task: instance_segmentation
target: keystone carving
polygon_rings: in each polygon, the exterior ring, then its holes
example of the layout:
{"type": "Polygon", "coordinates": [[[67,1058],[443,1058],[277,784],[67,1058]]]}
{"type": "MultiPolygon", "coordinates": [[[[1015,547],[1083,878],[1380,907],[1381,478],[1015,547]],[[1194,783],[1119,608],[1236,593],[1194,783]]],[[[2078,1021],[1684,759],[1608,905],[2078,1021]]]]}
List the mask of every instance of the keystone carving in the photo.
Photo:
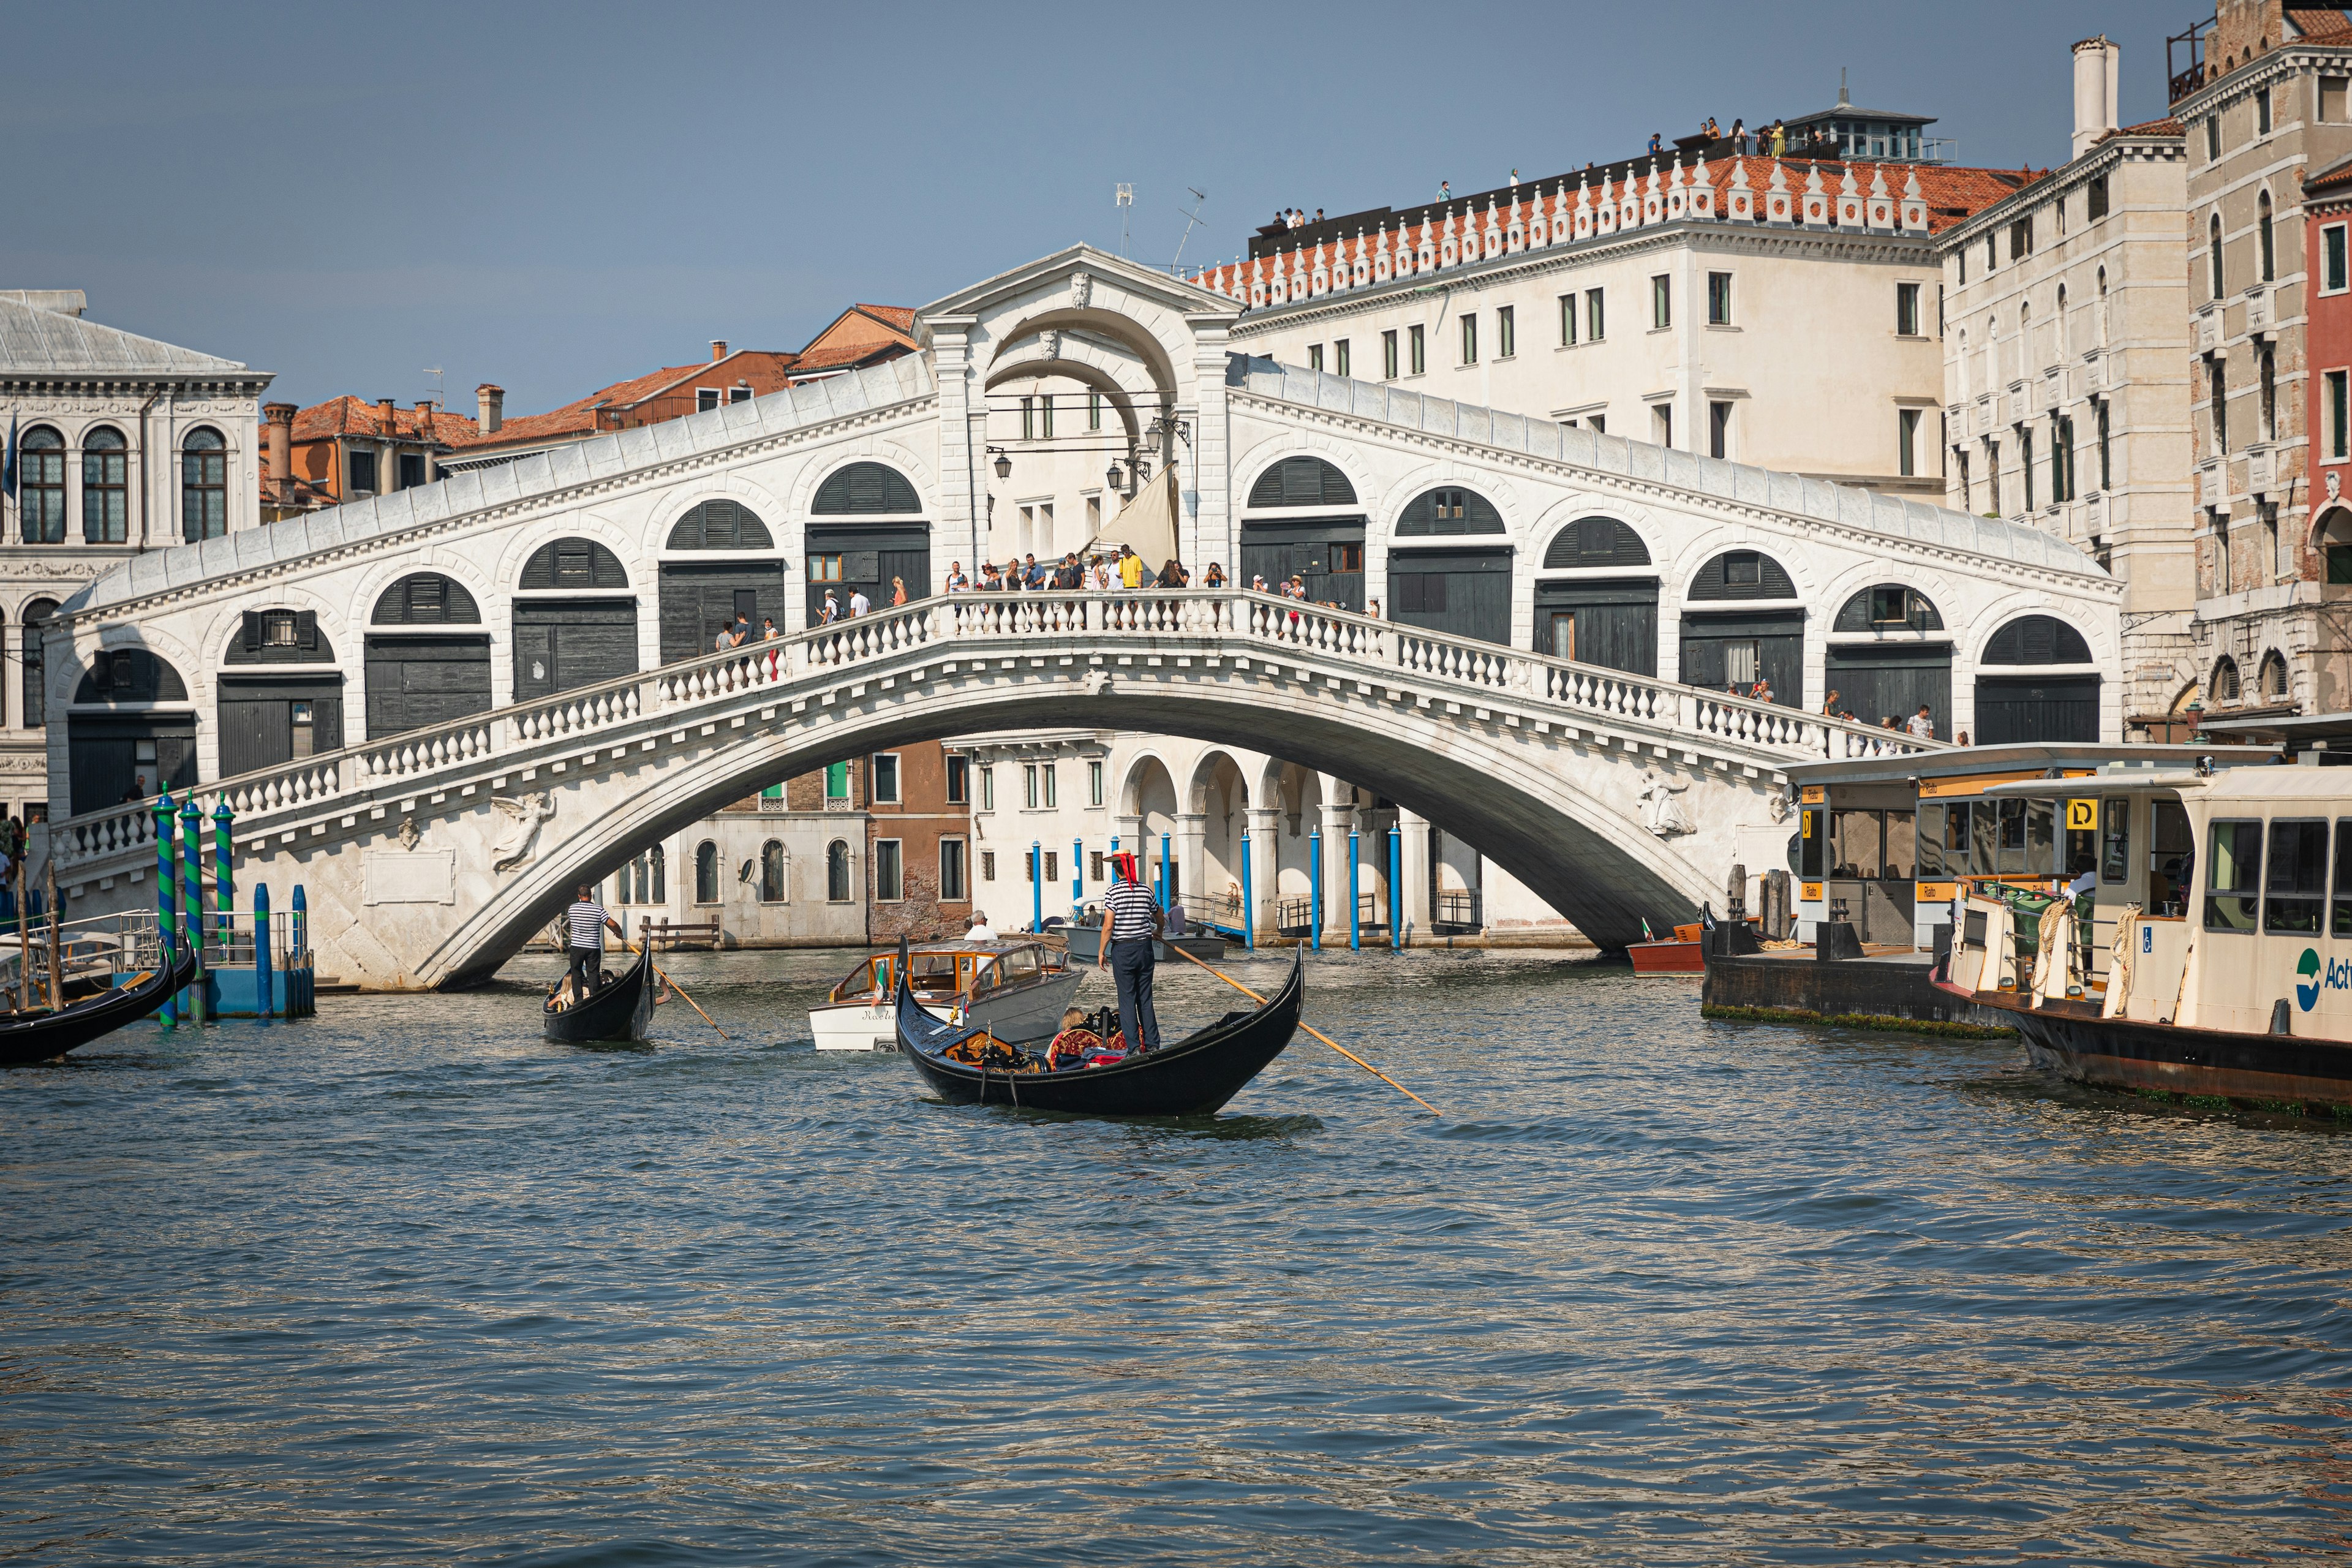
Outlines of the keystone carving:
{"type": "Polygon", "coordinates": [[[397,837],[403,849],[413,852],[423,836],[412,816],[403,819],[397,837]]]}
{"type": "Polygon", "coordinates": [[[1069,286],[1070,304],[1072,309],[1086,309],[1090,301],[1092,280],[1089,275],[1082,270],[1072,274],[1069,286]]]}
{"type": "Polygon", "coordinates": [[[556,805],[550,793],[535,792],[513,798],[494,796],[491,803],[510,820],[508,826],[492,846],[492,871],[503,873],[530,861],[541,826],[556,814],[556,805]]]}

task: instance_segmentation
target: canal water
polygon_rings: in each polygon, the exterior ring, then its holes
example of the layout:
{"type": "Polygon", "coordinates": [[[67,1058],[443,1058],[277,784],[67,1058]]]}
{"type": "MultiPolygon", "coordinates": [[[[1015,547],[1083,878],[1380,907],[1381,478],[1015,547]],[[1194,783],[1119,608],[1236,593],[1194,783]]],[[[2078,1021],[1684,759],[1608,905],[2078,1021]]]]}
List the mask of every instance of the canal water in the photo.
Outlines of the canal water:
{"type": "MultiPolygon", "coordinates": [[[[734,1038],[671,1005],[650,1049],[566,1050],[537,1040],[532,959],[504,985],[460,996],[327,998],[312,1024],[121,1035],[59,1067],[0,1074],[0,1558],[52,1563],[2246,1563],[2352,1551],[2346,1357],[2352,1141],[2328,1128],[2182,1111],[2066,1089],[2027,1070],[2016,1046],[1701,1022],[1693,984],[1543,955],[1427,953],[1315,961],[1309,1016],[1439,1105],[1442,1122],[1307,1038],[1212,1123],[1139,1126],[930,1104],[898,1061],[814,1054],[803,1009],[848,959],[822,953],[680,956],[676,971],[734,1038]]],[[[1163,1015],[1202,1019],[1228,1004],[1213,981],[1167,974],[1163,1015]]]]}

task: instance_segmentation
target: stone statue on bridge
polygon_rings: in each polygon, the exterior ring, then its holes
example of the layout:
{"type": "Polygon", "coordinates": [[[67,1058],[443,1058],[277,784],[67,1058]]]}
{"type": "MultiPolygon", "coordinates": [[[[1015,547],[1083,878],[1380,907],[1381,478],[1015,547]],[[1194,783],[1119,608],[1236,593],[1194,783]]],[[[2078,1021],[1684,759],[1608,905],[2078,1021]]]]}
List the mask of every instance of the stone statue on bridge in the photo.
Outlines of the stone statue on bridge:
{"type": "Polygon", "coordinates": [[[1693,832],[1696,828],[1676,797],[1690,788],[1688,782],[1675,782],[1654,768],[1644,773],[1642,789],[1636,797],[1643,806],[1644,826],[1649,832],[1662,838],[1693,832]]]}
{"type": "Polygon", "coordinates": [[[554,816],[557,808],[551,794],[546,792],[535,792],[513,798],[493,796],[492,805],[511,820],[492,847],[493,872],[504,873],[530,860],[541,826],[554,816]]]}

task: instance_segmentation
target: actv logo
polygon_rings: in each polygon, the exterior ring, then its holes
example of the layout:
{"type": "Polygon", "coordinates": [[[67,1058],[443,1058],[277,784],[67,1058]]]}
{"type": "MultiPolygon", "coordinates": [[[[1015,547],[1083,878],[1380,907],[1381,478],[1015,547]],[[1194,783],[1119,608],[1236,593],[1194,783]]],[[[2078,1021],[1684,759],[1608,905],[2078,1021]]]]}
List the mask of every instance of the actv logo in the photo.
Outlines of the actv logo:
{"type": "Polygon", "coordinates": [[[2308,1012],[2315,1006],[2322,988],[2339,991],[2352,991],[2352,959],[2331,959],[2323,965],[2315,950],[2306,948],[2299,960],[2296,973],[2307,978],[2295,985],[2296,997],[2301,1010],[2308,1012]]]}

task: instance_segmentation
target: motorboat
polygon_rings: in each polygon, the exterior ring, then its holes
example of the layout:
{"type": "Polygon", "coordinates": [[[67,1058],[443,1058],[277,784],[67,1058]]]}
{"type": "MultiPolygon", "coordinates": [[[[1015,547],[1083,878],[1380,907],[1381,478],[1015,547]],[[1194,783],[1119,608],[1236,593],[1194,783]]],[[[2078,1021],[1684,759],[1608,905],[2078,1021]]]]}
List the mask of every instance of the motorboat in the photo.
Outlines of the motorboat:
{"type": "MultiPolygon", "coordinates": [[[[1222,935],[1196,928],[1181,936],[1161,936],[1154,938],[1154,956],[1157,963],[1177,963],[1177,950],[1204,962],[1214,962],[1224,957],[1228,944],[1222,935]]],[[[1099,921],[1089,924],[1071,924],[1061,928],[1066,939],[1069,954],[1073,960],[1091,963],[1098,961],[1103,929],[1099,921]]]]}
{"type": "Polygon", "coordinates": [[[2063,825],[2081,854],[2045,876],[1969,876],[1960,882],[1956,929],[1935,981],[1944,989],[2007,1016],[2035,1062],[2079,1081],[2196,1102],[2342,1115],[2352,1107],[2352,774],[2318,764],[2326,753],[2305,752],[2305,765],[2216,765],[2210,756],[2189,767],[2111,767],[1991,785],[1982,795],[2063,825]]]}
{"type": "MultiPolygon", "coordinates": [[[[1009,1043],[1024,1043],[1052,1037],[1084,976],[1062,952],[1034,940],[1001,939],[913,944],[905,951],[906,975],[914,1001],[939,1021],[967,1023],[1009,1043]]],[[[826,1001],[810,1009],[810,1025],[816,1049],[832,1051],[889,1051],[896,1048],[894,997],[899,976],[899,954],[883,953],[866,960],[833,988],[826,1001]]]]}

